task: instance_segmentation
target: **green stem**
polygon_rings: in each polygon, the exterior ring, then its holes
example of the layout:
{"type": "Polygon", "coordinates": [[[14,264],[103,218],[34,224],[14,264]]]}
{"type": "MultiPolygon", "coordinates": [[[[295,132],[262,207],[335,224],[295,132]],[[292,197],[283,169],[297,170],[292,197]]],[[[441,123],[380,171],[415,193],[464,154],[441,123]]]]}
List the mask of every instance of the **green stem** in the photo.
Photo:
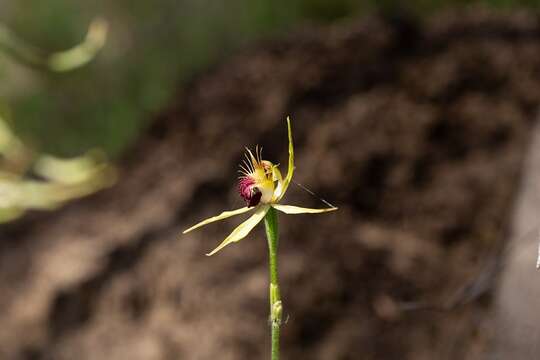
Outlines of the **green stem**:
{"type": "Polygon", "coordinates": [[[279,286],[277,268],[278,227],[277,214],[275,208],[270,208],[265,217],[265,225],[268,242],[269,252],[269,268],[270,284],[269,288],[270,310],[271,336],[271,360],[279,360],[279,356],[280,352],[279,347],[280,327],[282,319],[282,305],[279,286]]]}

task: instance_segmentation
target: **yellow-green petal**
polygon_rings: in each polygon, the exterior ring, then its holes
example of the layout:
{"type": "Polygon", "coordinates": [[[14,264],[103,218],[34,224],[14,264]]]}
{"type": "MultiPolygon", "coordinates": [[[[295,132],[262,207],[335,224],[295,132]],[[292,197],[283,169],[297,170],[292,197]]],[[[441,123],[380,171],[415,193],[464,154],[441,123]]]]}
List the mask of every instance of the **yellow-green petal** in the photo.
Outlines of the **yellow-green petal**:
{"type": "Polygon", "coordinates": [[[307,208],[289,205],[272,204],[272,207],[287,214],[296,214],[311,213],[309,214],[322,213],[331,211],[335,211],[339,208],[335,207],[320,209],[307,208]]]}
{"type": "Polygon", "coordinates": [[[230,211],[226,211],[216,216],[207,219],[202,221],[191,227],[186,230],[183,231],[183,235],[193,230],[213,222],[221,220],[237,215],[247,212],[254,209],[253,207],[244,207],[242,208],[230,211]]]}
{"type": "Polygon", "coordinates": [[[213,255],[229,244],[234,242],[238,242],[247,236],[251,231],[265,216],[269,208],[269,205],[263,205],[256,208],[256,212],[244,222],[234,229],[228,237],[217,247],[211,252],[205,255],[209,256],[213,255]]]}
{"type": "Polygon", "coordinates": [[[275,187],[274,193],[272,197],[272,202],[276,202],[282,190],[283,184],[283,179],[280,171],[278,167],[278,165],[273,165],[272,168],[272,182],[277,183],[275,187]]]}
{"type": "Polygon", "coordinates": [[[292,179],[295,167],[294,166],[294,151],[292,134],[291,123],[290,117],[287,117],[288,140],[289,146],[289,153],[288,170],[287,174],[280,187],[280,190],[277,195],[277,201],[281,200],[285,193],[292,179]]]}

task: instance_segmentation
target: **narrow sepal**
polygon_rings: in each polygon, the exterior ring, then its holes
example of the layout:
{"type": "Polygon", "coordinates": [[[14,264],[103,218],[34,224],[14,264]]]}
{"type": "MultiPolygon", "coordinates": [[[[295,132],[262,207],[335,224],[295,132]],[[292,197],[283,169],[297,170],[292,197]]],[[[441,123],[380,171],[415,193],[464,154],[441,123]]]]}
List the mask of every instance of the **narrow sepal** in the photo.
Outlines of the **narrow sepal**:
{"type": "Polygon", "coordinates": [[[202,221],[191,227],[183,231],[183,235],[193,230],[208,224],[214,222],[228,218],[237,215],[253,210],[253,207],[244,207],[242,208],[230,211],[225,211],[218,215],[207,219],[202,221]]]}
{"type": "Polygon", "coordinates": [[[307,208],[289,205],[287,205],[273,204],[272,207],[279,211],[283,212],[287,214],[298,214],[309,213],[311,214],[328,212],[337,210],[338,208],[337,207],[325,208],[321,209],[307,208]]]}
{"type": "Polygon", "coordinates": [[[257,224],[262,221],[268,210],[270,206],[264,205],[256,208],[255,213],[244,222],[234,229],[228,237],[217,247],[211,252],[205,255],[209,256],[213,255],[229,244],[235,242],[239,241],[246,237],[257,224]]]}
{"type": "Polygon", "coordinates": [[[277,201],[281,200],[285,193],[292,179],[295,168],[294,163],[294,149],[290,117],[287,117],[288,142],[289,143],[288,148],[289,153],[288,170],[287,174],[280,187],[279,193],[277,195],[277,201]]]}

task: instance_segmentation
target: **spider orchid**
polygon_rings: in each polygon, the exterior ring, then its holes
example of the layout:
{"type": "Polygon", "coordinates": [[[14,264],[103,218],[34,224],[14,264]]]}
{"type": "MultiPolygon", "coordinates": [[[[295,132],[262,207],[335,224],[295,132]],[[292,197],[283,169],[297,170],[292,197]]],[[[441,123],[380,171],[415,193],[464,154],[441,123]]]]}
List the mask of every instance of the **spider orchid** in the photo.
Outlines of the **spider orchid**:
{"type": "Polygon", "coordinates": [[[255,155],[246,147],[246,158],[240,166],[240,174],[238,188],[240,195],[246,202],[246,207],[230,211],[226,211],[216,216],[207,219],[196,224],[183,232],[185,234],[195,229],[211,223],[254,210],[253,215],[233,230],[229,236],[217,247],[206,256],[211,256],[219,251],[229,244],[239,241],[246,237],[257,224],[263,220],[270,207],[287,214],[322,213],[338,209],[334,207],[319,209],[306,208],[295,206],[278,204],[285,194],[292,179],[294,168],[294,152],[290,118],[288,116],[287,121],[289,149],[288,171],[286,177],[283,179],[278,167],[269,161],[262,159],[262,148],[256,147],[255,155]]]}

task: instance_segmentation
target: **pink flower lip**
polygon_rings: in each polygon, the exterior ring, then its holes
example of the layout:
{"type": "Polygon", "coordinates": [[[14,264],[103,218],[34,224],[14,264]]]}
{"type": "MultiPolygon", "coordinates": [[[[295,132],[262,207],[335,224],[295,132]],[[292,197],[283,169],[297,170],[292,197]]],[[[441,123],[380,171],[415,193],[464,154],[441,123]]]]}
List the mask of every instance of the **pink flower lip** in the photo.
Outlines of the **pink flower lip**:
{"type": "Polygon", "coordinates": [[[258,188],[254,186],[256,182],[252,178],[248,177],[242,177],[239,182],[238,186],[238,190],[241,196],[246,202],[249,207],[253,207],[259,204],[262,194],[258,188]]]}

